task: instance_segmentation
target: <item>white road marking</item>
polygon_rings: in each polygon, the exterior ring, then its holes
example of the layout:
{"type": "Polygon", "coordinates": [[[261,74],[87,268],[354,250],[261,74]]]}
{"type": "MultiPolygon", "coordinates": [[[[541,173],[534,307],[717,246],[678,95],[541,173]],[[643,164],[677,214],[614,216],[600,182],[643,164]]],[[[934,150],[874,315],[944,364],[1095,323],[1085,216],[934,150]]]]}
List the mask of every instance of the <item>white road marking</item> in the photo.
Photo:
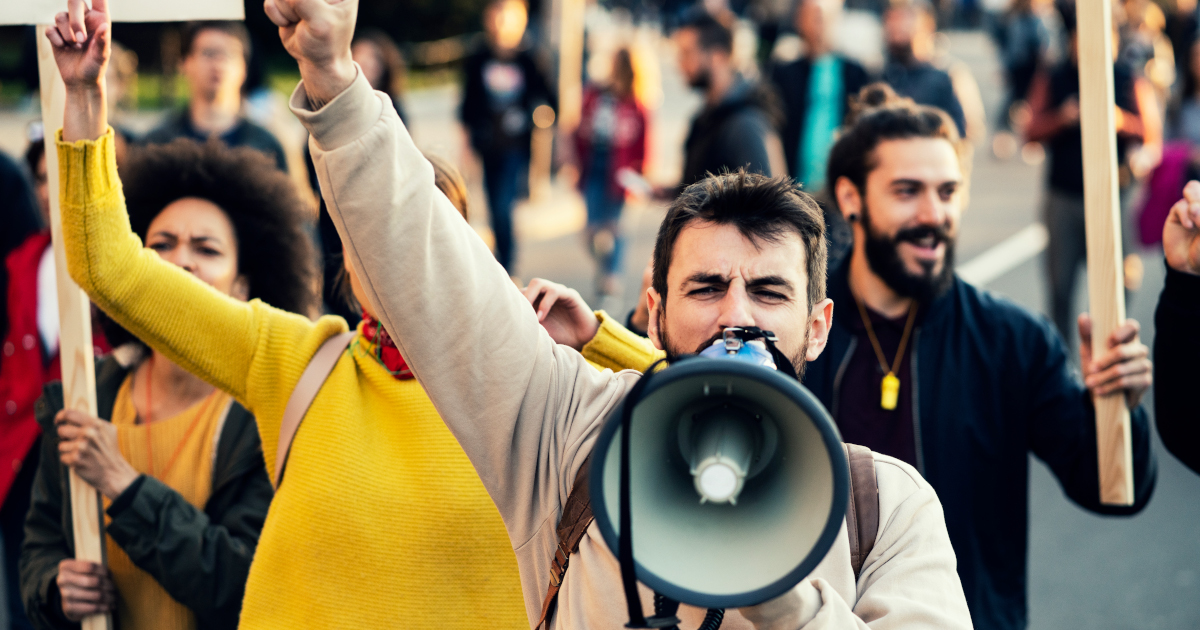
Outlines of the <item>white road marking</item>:
{"type": "Polygon", "coordinates": [[[1047,247],[1049,236],[1046,228],[1041,222],[1035,222],[981,254],[957,268],[958,275],[967,282],[979,286],[985,285],[997,279],[1040,253],[1047,247]]]}

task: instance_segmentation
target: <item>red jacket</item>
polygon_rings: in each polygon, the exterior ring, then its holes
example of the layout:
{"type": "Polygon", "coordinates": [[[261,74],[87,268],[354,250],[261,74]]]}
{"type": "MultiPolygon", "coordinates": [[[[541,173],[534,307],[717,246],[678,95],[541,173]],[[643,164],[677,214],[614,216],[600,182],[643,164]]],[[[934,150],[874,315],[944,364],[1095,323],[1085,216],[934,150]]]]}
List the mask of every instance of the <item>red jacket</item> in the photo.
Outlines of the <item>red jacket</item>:
{"type": "MultiPolygon", "coordinates": [[[[5,264],[8,280],[7,309],[9,326],[0,349],[0,504],[2,504],[25,458],[41,432],[34,415],[34,406],[47,382],[60,379],[60,364],[57,352],[51,357],[46,357],[37,325],[37,274],[43,255],[51,240],[49,230],[31,235],[5,258],[5,264]]],[[[97,331],[92,335],[98,354],[109,348],[101,333],[97,331]]]]}
{"type": "MultiPolygon", "coordinates": [[[[631,95],[616,102],[615,123],[612,135],[610,161],[607,176],[613,194],[624,196],[624,188],[616,181],[616,173],[622,168],[629,168],[638,173],[642,174],[645,156],[648,122],[644,110],[631,95]]],[[[592,155],[592,141],[597,108],[606,90],[590,86],[583,95],[580,123],[575,133],[575,149],[581,176],[578,184],[582,191],[585,185],[592,155]]]]}

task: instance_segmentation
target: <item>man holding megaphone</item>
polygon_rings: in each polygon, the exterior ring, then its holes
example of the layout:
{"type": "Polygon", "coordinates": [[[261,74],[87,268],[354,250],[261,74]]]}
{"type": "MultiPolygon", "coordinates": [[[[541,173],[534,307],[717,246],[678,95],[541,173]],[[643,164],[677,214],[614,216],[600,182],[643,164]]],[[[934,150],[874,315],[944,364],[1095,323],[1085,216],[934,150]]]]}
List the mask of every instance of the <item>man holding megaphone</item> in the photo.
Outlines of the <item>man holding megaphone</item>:
{"type": "MultiPolygon", "coordinates": [[[[538,621],[551,583],[562,588],[547,623],[556,628],[617,628],[627,624],[634,602],[651,609],[653,592],[623,579],[621,571],[680,595],[682,628],[696,628],[714,604],[731,607],[725,628],[940,627],[969,628],[970,621],[937,496],[912,467],[891,458],[876,456],[878,532],[856,578],[843,516],[847,500],[847,466],[829,418],[794,379],[753,361],[690,359],[647,382],[634,372],[597,371],[572,349],[554,342],[488,250],[435,187],[432,169],[413,143],[386,96],[374,92],[349,60],[348,34],[354,26],[347,0],[328,12],[320,0],[266,0],[269,17],[306,39],[297,49],[303,79],[290,104],[312,135],[311,147],[322,190],[367,298],[476,468],[503,517],[518,558],[529,621],[538,621]],[[576,549],[559,551],[559,566],[570,565],[562,583],[552,572],[564,504],[594,454],[597,521],[588,526],[576,549]],[[632,536],[635,562],[620,563],[609,545],[625,546],[632,536]],[[657,478],[636,475],[656,466],[657,478]],[[610,528],[601,532],[601,511],[610,528]]],[[[707,179],[691,187],[672,208],[659,236],[659,268],[669,288],[655,303],[654,337],[675,355],[717,347],[716,354],[751,355],[797,372],[822,353],[833,308],[824,295],[826,245],[820,208],[786,181],[741,173],[707,179]]]]}

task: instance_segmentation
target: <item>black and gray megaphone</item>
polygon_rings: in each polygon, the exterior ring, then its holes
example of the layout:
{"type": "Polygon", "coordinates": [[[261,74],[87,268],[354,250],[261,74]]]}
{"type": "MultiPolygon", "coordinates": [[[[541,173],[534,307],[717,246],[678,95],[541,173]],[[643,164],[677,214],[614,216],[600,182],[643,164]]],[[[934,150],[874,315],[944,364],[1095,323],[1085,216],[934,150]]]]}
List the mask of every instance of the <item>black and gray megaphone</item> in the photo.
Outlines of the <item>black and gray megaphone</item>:
{"type": "Polygon", "coordinates": [[[783,594],[808,575],[827,554],[842,525],[848,501],[849,471],[835,423],[818,400],[793,377],[773,368],[784,359],[774,347],[772,334],[755,329],[726,329],[724,338],[697,357],[684,359],[659,372],[648,371],[608,419],[594,448],[589,479],[594,517],[607,544],[619,556],[632,627],[671,627],[674,612],[647,619],[643,614],[635,583],[638,579],[663,598],[713,610],[757,605],[783,594]]]}

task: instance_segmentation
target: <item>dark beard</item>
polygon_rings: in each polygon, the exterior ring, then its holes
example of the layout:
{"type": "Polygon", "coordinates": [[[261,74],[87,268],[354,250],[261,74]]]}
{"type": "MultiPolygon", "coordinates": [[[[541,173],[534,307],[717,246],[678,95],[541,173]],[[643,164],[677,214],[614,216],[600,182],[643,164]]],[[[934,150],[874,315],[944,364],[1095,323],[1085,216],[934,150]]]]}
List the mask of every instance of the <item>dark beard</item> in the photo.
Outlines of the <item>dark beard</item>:
{"type": "Polygon", "coordinates": [[[703,69],[687,80],[690,87],[706,93],[711,84],[711,71],[708,69],[703,69]]]}
{"type": "MultiPolygon", "coordinates": [[[[668,364],[673,364],[681,359],[697,355],[717,341],[723,339],[723,331],[718,332],[690,352],[674,347],[666,328],[665,319],[665,304],[660,309],[657,316],[659,333],[660,338],[668,364]]],[[[806,353],[809,343],[811,325],[806,323],[804,334],[804,342],[798,356],[792,356],[790,360],[798,381],[802,381],[807,366],[806,353]]]]}
{"type": "Polygon", "coordinates": [[[943,294],[953,283],[956,239],[949,234],[949,224],[938,226],[919,226],[900,230],[895,237],[877,236],[871,226],[868,209],[864,204],[862,215],[863,229],[866,236],[865,253],[870,269],[898,294],[927,304],[943,294]],[[945,254],[940,272],[935,273],[932,264],[923,264],[924,274],[914,275],[908,271],[898,252],[898,245],[902,242],[914,242],[932,235],[945,245],[945,254]]]}
{"type": "Polygon", "coordinates": [[[911,42],[904,44],[886,44],[888,59],[901,65],[910,65],[914,60],[913,50],[911,42]]]}

